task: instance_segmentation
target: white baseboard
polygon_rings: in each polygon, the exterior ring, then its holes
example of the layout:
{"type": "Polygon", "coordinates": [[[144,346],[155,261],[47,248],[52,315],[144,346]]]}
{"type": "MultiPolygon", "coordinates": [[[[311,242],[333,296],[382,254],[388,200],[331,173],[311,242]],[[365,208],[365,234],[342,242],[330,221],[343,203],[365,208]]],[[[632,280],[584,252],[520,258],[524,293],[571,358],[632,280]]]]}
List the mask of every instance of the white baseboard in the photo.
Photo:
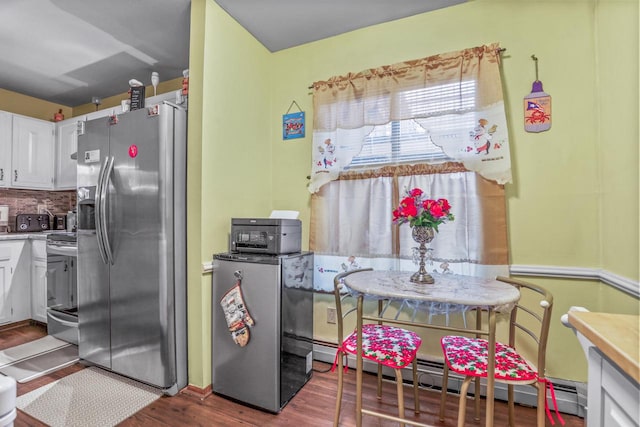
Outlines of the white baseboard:
{"type": "MultiPolygon", "coordinates": [[[[548,378],[553,383],[559,412],[586,417],[586,384],[567,380],[548,378]]],[[[418,379],[421,387],[427,389],[442,390],[442,380],[443,362],[420,359],[418,363],[419,372],[418,379]]],[[[534,388],[530,386],[515,386],[515,402],[521,405],[535,407],[537,402],[534,388]]],[[[313,359],[328,363],[334,363],[336,348],[324,343],[314,343],[313,350],[313,359]]],[[[459,394],[462,378],[450,373],[448,384],[448,392],[459,394]]],[[[498,383],[495,387],[495,399],[507,401],[507,388],[505,384],[498,383]]],[[[373,373],[377,372],[377,364],[364,359],[363,369],[367,372],[373,373]]],[[[403,376],[406,382],[411,382],[411,370],[406,368],[403,376]]],[[[385,367],[383,371],[383,375],[393,378],[393,371],[385,367]]],[[[350,368],[355,368],[355,357],[349,356],[348,362],[350,368]]],[[[485,395],[485,384],[481,380],[481,396],[485,395]]],[[[469,390],[473,393],[473,386],[469,390]]]]}

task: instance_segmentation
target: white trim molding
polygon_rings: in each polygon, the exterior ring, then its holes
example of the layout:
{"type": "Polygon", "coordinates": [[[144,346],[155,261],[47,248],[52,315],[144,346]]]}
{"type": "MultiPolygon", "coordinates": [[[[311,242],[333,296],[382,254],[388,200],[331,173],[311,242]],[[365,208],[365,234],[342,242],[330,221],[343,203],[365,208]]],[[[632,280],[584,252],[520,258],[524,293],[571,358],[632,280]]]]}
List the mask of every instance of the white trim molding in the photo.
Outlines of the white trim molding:
{"type": "Polygon", "coordinates": [[[589,280],[598,280],[617,289],[627,293],[637,298],[640,298],[640,282],[629,279],[601,269],[574,267],[542,266],[532,265],[510,265],[510,273],[515,276],[534,276],[564,278],[573,278],[589,280]]]}
{"type": "Polygon", "coordinates": [[[202,272],[203,274],[212,273],[215,269],[216,266],[214,265],[212,261],[208,261],[210,262],[203,262],[202,265],[202,272]]]}

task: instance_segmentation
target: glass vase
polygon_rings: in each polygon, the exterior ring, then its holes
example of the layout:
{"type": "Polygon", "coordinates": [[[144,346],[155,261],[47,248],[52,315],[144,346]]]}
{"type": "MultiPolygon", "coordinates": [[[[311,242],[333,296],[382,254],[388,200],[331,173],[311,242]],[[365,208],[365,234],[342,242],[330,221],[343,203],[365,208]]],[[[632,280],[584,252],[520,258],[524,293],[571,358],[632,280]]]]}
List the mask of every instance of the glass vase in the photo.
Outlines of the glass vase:
{"type": "Polygon", "coordinates": [[[434,280],[432,276],[428,274],[425,268],[425,256],[427,251],[426,244],[432,241],[435,236],[434,228],[421,226],[414,226],[412,229],[412,237],[415,242],[419,243],[419,257],[420,261],[419,266],[419,270],[411,276],[410,281],[415,283],[424,284],[433,284],[434,280]]]}

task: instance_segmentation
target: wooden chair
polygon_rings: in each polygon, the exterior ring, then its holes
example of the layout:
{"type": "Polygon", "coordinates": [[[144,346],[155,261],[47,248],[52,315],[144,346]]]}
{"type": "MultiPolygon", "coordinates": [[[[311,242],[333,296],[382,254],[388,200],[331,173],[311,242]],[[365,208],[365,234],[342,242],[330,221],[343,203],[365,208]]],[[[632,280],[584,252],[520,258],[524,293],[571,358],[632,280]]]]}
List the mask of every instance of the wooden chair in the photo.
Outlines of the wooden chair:
{"type": "MultiPolygon", "coordinates": [[[[364,324],[362,328],[362,357],[378,363],[378,382],[377,397],[381,400],[382,376],[382,365],[393,368],[396,376],[399,418],[404,419],[404,406],[402,369],[411,363],[413,371],[413,383],[415,407],[415,413],[419,414],[419,406],[417,372],[417,352],[422,339],[414,332],[379,322],[375,324],[364,324]]],[[[358,271],[373,270],[369,268],[342,273],[335,276],[334,281],[334,291],[336,307],[336,318],[338,330],[338,340],[339,346],[336,353],[336,358],[332,370],[338,369],[338,385],[334,421],[334,426],[338,427],[339,423],[343,390],[343,375],[347,368],[344,363],[344,359],[349,354],[355,355],[357,351],[357,330],[345,336],[344,325],[344,319],[352,313],[356,312],[356,305],[343,312],[342,305],[344,301],[349,298],[355,301],[351,294],[344,292],[343,278],[358,271]]]]}
{"type": "MultiPolygon", "coordinates": [[[[521,292],[520,300],[510,313],[508,345],[496,342],[495,382],[507,383],[508,391],[509,425],[515,427],[514,410],[514,385],[528,384],[537,388],[537,427],[545,427],[545,412],[551,418],[546,399],[547,384],[552,385],[545,377],[545,356],[554,296],[542,287],[522,281],[501,277],[496,279],[516,286],[521,292]],[[537,365],[529,364],[522,355],[517,352],[516,345],[526,346],[536,351],[537,365]],[[525,306],[533,297],[539,302],[539,308],[525,306]]],[[[463,427],[465,420],[467,393],[470,382],[475,378],[487,378],[486,364],[488,357],[488,341],[484,339],[459,336],[444,336],[441,341],[445,361],[442,388],[441,403],[439,417],[443,422],[446,399],[449,369],[465,377],[461,386],[458,416],[458,427],[463,427]]],[[[476,420],[478,417],[479,404],[476,404],[476,420]]],[[[555,407],[560,421],[562,419],[555,407]]],[[[476,403],[479,397],[476,391],[476,403]]]]}

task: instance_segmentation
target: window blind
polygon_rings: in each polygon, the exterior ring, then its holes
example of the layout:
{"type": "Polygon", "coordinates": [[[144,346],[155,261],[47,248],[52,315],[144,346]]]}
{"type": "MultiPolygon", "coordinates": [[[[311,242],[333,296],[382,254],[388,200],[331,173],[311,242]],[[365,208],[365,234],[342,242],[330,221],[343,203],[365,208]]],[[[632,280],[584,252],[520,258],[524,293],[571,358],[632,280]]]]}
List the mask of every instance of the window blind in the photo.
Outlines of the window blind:
{"type": "MultiPolygon", "coordinates": [[[[391,104],[409,111],[411,119],[393,121],[383,125],[374,126],[372,131],[364,138],[361,152],[353,158],[350,166],[346,169],[371,167],[407,163],[413,164],[423,162],[431,163],[455,160],[444,153],[442,148],[432,142],[430,134],[423,126],[426,122],[430,131],[442,132],[473,127],[473,117],[461,113],[472,111],[476,105],[476,81],[469,80],[460,82],[436,85],[430,87],[400,92],[391,104]]],[[[364,102],[373,105],[378,104],[374,98],[364,102]]],[[[352,138],[360,138],[358,134],[353,134],[352,138]]]]}

